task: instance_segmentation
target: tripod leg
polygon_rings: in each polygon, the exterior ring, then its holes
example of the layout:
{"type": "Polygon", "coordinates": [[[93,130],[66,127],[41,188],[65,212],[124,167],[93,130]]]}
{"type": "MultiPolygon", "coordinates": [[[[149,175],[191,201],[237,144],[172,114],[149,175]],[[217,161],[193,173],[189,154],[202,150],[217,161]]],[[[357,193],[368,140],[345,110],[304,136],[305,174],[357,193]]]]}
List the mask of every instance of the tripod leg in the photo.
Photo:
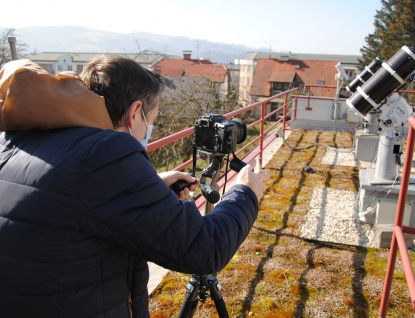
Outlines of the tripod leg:
{"type": "Polygon", "coordinates": [[[186,287],[186,294],[182,305],[178,315],[177,318],[189,318],[193,317],[194,312],[197,306],[198,301],[197,296],[200,286],[200,280],[194,277],[192,277],[186,287]]]}
{"type": "Polygon", "coordinates": [[[220,291],[221,287],[221,285],[215,276],[208,276],[209,284],[210,295],[215,304],[218,314],[220,318],[229,318],[228,312],[227,311],[226,306],[220,291]]]}

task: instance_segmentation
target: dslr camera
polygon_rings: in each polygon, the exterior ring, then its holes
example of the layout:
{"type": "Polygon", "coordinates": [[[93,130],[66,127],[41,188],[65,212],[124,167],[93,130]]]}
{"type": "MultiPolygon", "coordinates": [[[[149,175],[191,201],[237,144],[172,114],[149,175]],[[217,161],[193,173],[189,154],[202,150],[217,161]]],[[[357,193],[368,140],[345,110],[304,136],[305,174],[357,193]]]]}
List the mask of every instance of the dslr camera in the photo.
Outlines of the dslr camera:
{"type": "Polygon", "coordinates": [[[243,120],[236,118],[227,121],[225,116],[217,114],[205,114],[197,119],[194,126],[194,133],[193,144],[198,150],[199,154],[204,154],[208,157],[224,155],[227,155],[236,151],[236,145],[244,142],[247,136],[247,127],[243,120]]]}

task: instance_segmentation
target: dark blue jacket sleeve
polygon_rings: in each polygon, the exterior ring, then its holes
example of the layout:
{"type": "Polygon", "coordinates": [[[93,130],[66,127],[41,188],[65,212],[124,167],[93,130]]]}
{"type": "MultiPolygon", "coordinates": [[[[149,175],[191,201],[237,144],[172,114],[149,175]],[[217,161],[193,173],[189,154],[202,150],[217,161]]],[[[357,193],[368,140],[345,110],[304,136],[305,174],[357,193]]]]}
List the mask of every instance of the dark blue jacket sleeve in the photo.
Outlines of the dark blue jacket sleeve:
{"type": "Polygon", "coordinates": [[[81,175],[79,194],[79,215],[83,229],[101,239],[110,241],[132,252],[137,256],[172,270],[188,273],[207,274],[221,270],[229,261],[247,236],[257,216],[258,206],[257,198],[251,189],[242,185],[236,185],[229,190],[208,216],[201,216],[194,203],[179,200],[176,194],[172,192],[158,176],[149,162],[141,145],[127,134],[120,133],[108,136],[96,143],[85,161],[81,175]]]}

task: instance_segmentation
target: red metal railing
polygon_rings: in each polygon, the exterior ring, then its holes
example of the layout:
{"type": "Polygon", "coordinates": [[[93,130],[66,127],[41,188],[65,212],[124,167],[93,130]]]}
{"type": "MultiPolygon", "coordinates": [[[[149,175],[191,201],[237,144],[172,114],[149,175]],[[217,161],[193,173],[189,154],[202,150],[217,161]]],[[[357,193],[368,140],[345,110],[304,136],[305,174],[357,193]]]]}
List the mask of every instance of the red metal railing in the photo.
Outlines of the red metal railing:
{"type": "MultiPolygon", "coordinates": [[[[254,143],[259,142],[258,146],[242,158],[246,161],[248,161],[258,156],[259,160],[260,168],[262,168],[262,162],[263,150],[276,138],[276,134],[267,135],[279,125],[284,133],[288,125],[296,119],[297,103],[297,96],[298,88],[291,89],[263,100],[223,115],[228,119],[235,117],[248,111],[260,107],[261,109],[259,119],[247,126],[248,130],[254,126],[260,124],[260,132],[258,136],[246,144],[234,154],[237,155],[244,151],[254,143]],[[279,99],[284,98],[284,104],[266,115],[266,104],[278,98],[279,99]],[[283,117],[274,122],[265,130],[264,125],[266,120],[282,110],[283,112],[283,117]],[[291,119],[287,121],[287,117],[292,114],[291,119]],[[288,106],[292,106],[290,111],[288,111],[288,106]],[[291,100],[288,99],[291,95],[291,100]]],[[[191,127],[176,133],[153,142],[148,145],[148,152],[150,152],[193,134],[194,127],[191,127]]],[[[175,171],[180,171],[192,164],[193,160],[192,158],[174,169],[175,171]]],[[[204,198],[199,195],[196,199],[196,204],[200,211],[204,206],[204,198]]],[[[237,175],[234,171],[228,169],[227,176],[227,180],[230,181],[237,175]]],[[[218,183],[219,187],[222,188],[224,184],[223,174],[218,183]]]]}
{"type": "Polygon", "coordinates": [[[410,126],[408,136],[401,185],[399,195],[395,222],[391,245],[390,252],[381,303],[380,308],[379,317],[385,317],[388,305],[395,266],[398,249],[399,249],[410,294],[412,304],[415,312],[415,275],[411,263],[406,243],[404,237],[404,233],[415,234],[415,228],[402,225],[405,209],[405,203],[407,199],[408,190],[410,178],[415,139],[414,131],[415,127],[415,115],[409,118],[408,122],[410,126]]]}

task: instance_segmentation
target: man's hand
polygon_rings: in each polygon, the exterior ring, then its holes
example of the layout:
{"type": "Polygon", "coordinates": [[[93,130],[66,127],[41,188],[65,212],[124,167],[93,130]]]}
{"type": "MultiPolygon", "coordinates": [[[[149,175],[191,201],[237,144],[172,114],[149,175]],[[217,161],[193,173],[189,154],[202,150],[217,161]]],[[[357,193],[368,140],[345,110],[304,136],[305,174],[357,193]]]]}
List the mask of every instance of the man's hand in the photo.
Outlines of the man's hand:
{"type": "Polygon", "coordinates": [[[236,183],[245,185],[249,187],[253,190],[257,197],[259,202],[262,197],[266,187],[264,182],[270,179],[269,174],[262,173],[258,174],[253,172],[256,163],[255,159],[250,160],[246,166],[241,169],[237,177],[236,183]]]}
{"type": "Polygon", "coordinates": [[[192,183],[197,182],[194,184],[190,185],[190,187],[187,187],[182,190],[178,195],[179,199],[182,199],[186,197],[191,191],[195,191],[199,183],[199,180],[188,173],[185,173],[177,171],[167,171],[169,172],[158,173],[159,177],[165,182],[168,187],[171,187],[172,184],[180,180],[186,181],[187,182],[192,183]]]}

